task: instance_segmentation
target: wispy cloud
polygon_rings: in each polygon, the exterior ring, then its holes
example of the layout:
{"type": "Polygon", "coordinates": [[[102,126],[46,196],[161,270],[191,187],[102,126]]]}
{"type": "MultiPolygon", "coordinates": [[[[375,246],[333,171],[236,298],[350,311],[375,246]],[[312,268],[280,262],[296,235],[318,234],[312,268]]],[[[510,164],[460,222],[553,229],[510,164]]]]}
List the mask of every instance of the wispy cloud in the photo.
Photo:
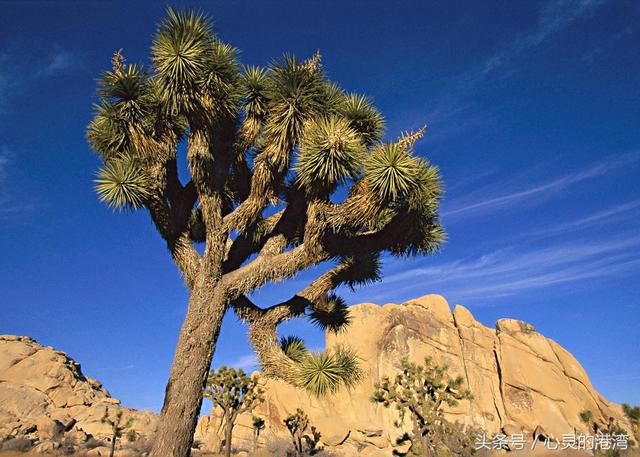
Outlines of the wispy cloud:
{"type": "Polygon", "coordinates": [[[255,353],[244,355],[235,360],[228,363],[228,365],[234,368],[243,370],[249,372],[253,371],[259,368],[259,362],[257,357],[255,353]]]}
{"type": "Polygon", "coordinates": [[[623,40],[628,37],[631,37],[636,31],[633,25],[628,25],[621,30],[617,33],[611,36],[603,43],[599,44],[593,48],[587,51],[583,54],[582,59],[585,63],[589,64],[593,64],[599,56],[603,55],[607,49],[612,47],[619,41],[623,40]]]}
{"type": "Polygon", "coordinates": [[[631,215],[637,219],[636,210],[640,209],[640,200],[635,200],[620,204],[571,221],[561,223],[554,227],[546,227],[542,229],[527,233],[527,237],[540,236],[550,237],[548,236],[578,231],[607,223],[611,223],[615,221],[619,221],[631,215]]]}
{"type": "Polygon", "coordinates": [[[62,73],[78,65],[78,57],[69,50],[56,46],[49,54],[46,59],[42,68],[39,73],[41,77],[47,77],[62,73]]]}
{"type": "Polygon", "coordinates": [[[475,108],[474,97],[490,83],[506,78],[514,74],[518,58],[530,51],[544,44],[584,16],[608,0],[549,0],[540,7],[536,23],[532,29],[521,33],[472,66],[441,92],[447,94],[439,100],[426,117],[434,129],[433,135],[428,136],[427,140],[432,142],[441,141],[469,130],[485,125],[490,122],[485,111],[481,116],[469,113],[475,108]]]}
{"type": "Polygon", "coordinates": [[[11,163],[13,155],[10,149],[5,146],[0,146],[0,220],[5,220],[33,209],[33,204],[27,201],[23,196],[22,200],[18,200],[9,189],[9,167],[11,163]]]}
{"type": "Polygon", "coordinates": [[[491,56],[480,66],[476,77],[486,75],[508,64],[514,59],[528,50],[540,45],[553,35],[565,29],[579,18],[604,2],[604,0],[551,0],[542,6],[535,29],[528,33],[522,34],[505,47],[499,50],[491,56]]]}
{"type": "Polygon", "coordinates": [[[0,51],[0,112],[5,111],[13,98],[28,89],[30,85],[47,78],[62,75],[80,64],[80,60],[76,54],[70,50],[55,45],[43,54],[32,55],[17,48],[7,49],[0,51]]]}
{"type": "Polygon", "coordinates": [[[618,156],[614,156],[607,160],[593,165],[586,168],[547,180],[531,184],[525,186],[521,184],[524,179],[517,179],[515,185],[507,189],[498,189],[491,187],[478,190],[463,197],[455,198],[445,203],[442,214],[444,218],[450,219],[454,217],[473,216],[490,213],[509,206],[520,205],[524,202],[531,204],[537,204],[554,195],[570,187],[592,179],[601,177],[613,171],[635,162],[640,158],[637,152],[618,156]]]}
{"type": "Polygon", "coordinates": [[[493,297],[514,295],[529,290],[594,279],[620,275],[635,271],[640,263],[640,236],[634,234],[610,238],[558,244],[542,249],[531,247],[519,250],[515,248],[501,249],[478,256],[439,264],[427,267],[418,267],[410,270],[388,275],[378,287],[392,290],[388,298],[401,294],[424,293],[425,284],[432,290],[458,300],[482,300],[493,297]]]}

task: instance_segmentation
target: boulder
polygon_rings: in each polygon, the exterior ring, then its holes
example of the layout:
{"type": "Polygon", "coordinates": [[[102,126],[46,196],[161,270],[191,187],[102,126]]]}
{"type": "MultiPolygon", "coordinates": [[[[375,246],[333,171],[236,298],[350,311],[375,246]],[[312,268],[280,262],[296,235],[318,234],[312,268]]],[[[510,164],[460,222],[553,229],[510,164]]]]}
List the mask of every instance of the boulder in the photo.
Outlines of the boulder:
{"type": "Polygon", "coordinates": [[[106,440],[112,437],[112,427],[102,420],[107,409],[115,414],[115,410],[123,410],[123,424],[131,418],[133,422],[132,428],[140,438],[151,438],[155,432],[156,414],[121,407],[119,400],[112,398],[98,381],[84,376],[79,364],[62,352],[41,345],[31,338],[3,334],[0,338],[0,446],[3,441],[17,443],[14,438],[28,439],[38,453],[46,453],[59,448],[63,444],[77,449],[92,437],[97,440],[106,440]]]}
{"type": "MultiPolygon", "coordinates": [[[[421,364],[426,356],[432,357],[437,363],[449,365],[449,376],[463,376],[465,388],[471,389],[474,399],[460,401],[457,407],[445,409],[445,415],[449,420],[486,431],[489,436],[502,432],[508,435],[523,433],[530,440],[535,430],[541,425],[549,437],[561,436],[582,429],[579,412],[589,408],[600,420],[610,416],[629,431],[630,425],[618,405],[607,402],[593,387],[580,363],[558,344],[536,332],[532,325],[515,319],[500,319],[492,329],[476,321],[469,310],[458,304],[452,313],[445,299],[438,295],[427,295],[401,304],[388,304],[381,306],[369,303],[350,307],[352,324],[340,334],[327,333],[325,338],[328,349],[347,344],[360,356],[363,378],[359,385],[351,390],[342,389],[330,397],[317,399],[280,381],[268,380],[265,386],[265,401],[252,413],[267,418],[268,428],[263,432],[266,440],[276,437],[286,438],[287,433],[281,421],[298,407],[304,410],[322,435],[322,442],[346,455],[353,446],[361,451],[363,447],[390,454],[395,439],[408,429],[408,423],[399,428],[394,425],[398,417],[395,408],[387,408],[369,401],[375,385],[383,375],[392,376],[398,371],[400,360],[404,357],[421,364]]],[[[237,429],[233,439],[250,440],[250,430],[237,429]]],[[[210,418],[202,417],[199,427],[210,424],[210,418]]]]}

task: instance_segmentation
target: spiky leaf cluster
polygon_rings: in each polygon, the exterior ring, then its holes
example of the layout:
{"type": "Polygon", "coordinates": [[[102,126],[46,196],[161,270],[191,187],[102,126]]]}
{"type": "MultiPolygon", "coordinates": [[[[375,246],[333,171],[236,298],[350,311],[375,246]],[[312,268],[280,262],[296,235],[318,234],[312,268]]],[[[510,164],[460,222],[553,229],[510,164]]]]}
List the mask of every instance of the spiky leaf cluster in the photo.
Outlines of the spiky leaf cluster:
{"type": "Polygon", "coordinates": [[[375,403],[379,403],[386,407],[394,406],[398,412],[397,426],[401,426],[407,416],[413,425],[412,432],[408,437],[412,444],[409,455],[419,456],[426,452],[425,446],[435,450],[437,444],[436,439],[449,424],[444,418],[443,409],[444,405],[456,406],[459,400],[472,398],[468,390],[461,390],[464,381],[462,377],[451,378],[446,375],[448,369],[447,365],[438,365],[428,356],[423,365],[411,362],[406,358],[401,359],[401,370],[392,380],[388,377],[383,377],[380,383],[376,384],[372,399],[375,403]]]}
{"type": "Polygon", "coordinates": [[[359,367],[357,355],[352,350],[345,348],[339,347],[332,351],[327,351],[319,353],[310,353],[300,362],[299,371],[299,385],[315,396],[324,396],[328,394],[334,393],[343,385],[350,387],[356,384],[361,379],[361,371],[359,367]]]}
{"type": "Polygon", "coordinates": [[[368,98],[359,94],[353,93],[342,97],[338,104],[338,110],[345,118],[349,120],[351,127],[362,135],[363,140],[366,145],[371,145],[377,142],[382,138],[385,128],[385,124],[384,119],[378,110],[376,109],[368,98]]]}
{"type": "Polygon", "coordinates": [[[332,293],[322,299],[322,303],[311,308],[310,317],[312,323],[324,331],[330,331],[334,333],[344,330],[350,325],[350,319],[349,308],[346,302],[340,297],[332,293]]]}
{"type": "Polygon", "coordinates": [[[280,347],[287,357],[296,362],[302,362],[309,354],[305,342],[301,338],[294,336],[287,336],[280,339],[280,347]]]}
{"type": "Polygon", "coordinates": [[[144,169],[140,164],[139,160],[129,155],[123,155],[107,162],[103,168],[99,171],[95,181],[96,185],[96,191],[100,200],[112,208],[117,209],[129,208],[133,209],[137,209],[143,206],[151,194],[149,187],[149,179],[144,169]]]}
{"type": "Polygon", "coordinates": [[[294,170],[297,174],[298,183],[310,190],[315,189],[319,191],[333,191],[336,185],[345,183],[348,179],[355,179],[359,174],[365,151],[361,136],[350,126],[350,122],[346,119],[335,116],[330,116],[312,120],[306,125],[300,141],[300,152],[298,156],[298,162],[294,170]]]}
{"type": "Polygon", "coordinates": [[[295,372],[296,384],[314,396],[323,396],[334,393],[343,385],[350,388],[357,384],[362,375],[359,366],[357,354],[349,348],[341,346],[322,352],[309,352],[303,340],[295,336],[281,337],[280,347],[286,356],[294,362],[293,368],[295,372]]]}

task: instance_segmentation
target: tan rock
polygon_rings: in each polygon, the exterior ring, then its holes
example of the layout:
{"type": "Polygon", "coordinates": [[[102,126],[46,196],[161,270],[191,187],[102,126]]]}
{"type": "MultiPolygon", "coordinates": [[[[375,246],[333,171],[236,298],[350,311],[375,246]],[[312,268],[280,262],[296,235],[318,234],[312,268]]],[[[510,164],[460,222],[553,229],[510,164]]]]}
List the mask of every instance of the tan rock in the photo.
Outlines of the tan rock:
{"type": "Polygon", "coordinates": [[[50,440],[58,438],[64,431],[63,425],[59,422],[46,417],[40,417],[35,420],[35,423],[39,439],[42,440],[50,440]]]}
{"type": "Polygon", "coordinates": [[[86,452],[86,456],[89,457],[105,457],[109,456],[110,452],[110,448],[105,446],[101,446],[94,448],[86,452]]]}
{"type": "MultiPolygon", "coordinates": [[[[344,332],[326,335],[327,348],[346,344],[356,350],[362,361],[363,379],[357,388],[350,391],[342,390],[328,398],[314,399],[282,382],[270,380],[266,383],[266,400],[255,412],[267,418],[268,427],[264,436],[287,437],[281,421],[298,407],[305,411],[321,433],[323,442],[347,455],[355,444],[384,452],[407,427],[395,428],[397,413],[394,408],[385,408],[369,401],[374,385],[384,375],[394,376],[403,357],[422,363],[426,355],[450,367],[448,373],[452,376],[461,375],[474,396],[472,401],[461,401],[458,407],[446,409],[449,420],[481,428],[492,435],[501,431],[531,435],[539,425],[551,436],[561,436],[579,426],[579,411],[589,409],[604,417],[611,414],[623,426],[629,426],[618,406],[608,403],[595,390],[578,362],[556,343],[537,333],[531,324],[512,319],[500,319],[493,329],[477,322],[466,308],[457,304],[452,314],[446,301],[439,295],[428,295],[402,305],[388,304],[383,306],[364,304],[351,307],[352,325],[344,332]],[[384,430],[383,434],[368,435],[368,431],[384,430]]],[[[233,435],[241,439],[250,439],[250,428],[233,435]]]]}
{"type": "Polygon", "coordinates": [[[119,406],[119,401],[112,398],[99,382],[83,375],[80,365],[63,353],[41,345],[31,338],[6,335],[0,337],[0,441],[11,436],[27,436],[38,444],[43,452],[50,450],[52,443],[78,446],[87,441],[89,434],[100,441],[112,436],[111,427],[102,421],[106,408],[123,410],[123,421],[133,418],[133,429],[140,438],[149,438],[153,435],[157,418],[154,413],[137,411],[119,406]]]}

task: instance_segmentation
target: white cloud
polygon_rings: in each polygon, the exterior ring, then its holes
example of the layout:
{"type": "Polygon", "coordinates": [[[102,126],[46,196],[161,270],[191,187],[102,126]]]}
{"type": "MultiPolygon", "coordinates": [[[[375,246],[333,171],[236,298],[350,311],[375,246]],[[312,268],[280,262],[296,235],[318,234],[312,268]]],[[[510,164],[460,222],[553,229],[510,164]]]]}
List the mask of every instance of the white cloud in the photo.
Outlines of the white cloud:
{"type": "Polygon", "coordinates": [[[233,361],[228,364],[231,367],[249,372],[253,371],[259,368],[259,362],[257,357],[255,353],[244,355],[233,361]]]}
{"type": "Polygon", "coordinates": [[[33,55],[15,47],[0,52],[0,113],[5,111],[15,96],[27,90],[29,86],[41,80],[64,74],[79,65],[79,60],[76,54],[55,44],[46,54],[33,55]]]}
{"type": "Polygon", "coordinates": [[[439,293],[458,301],[480,301],[493,297],[508,296],[531,290],[590,280],[619,276],[635,272],[640,264],[640,236],[634,234],[572,243],[560,243],[544,248],[529,247],[524,249],[506,248],[459,260],[415,268],[387,275],[382,282],[372,286],[383,292],[376,296],[383,300],[423,294],[426,285],[434,292],[439,293]]]}
{"type": "MultiPolygon", "coordinates": [[[[635,152],[618,156],[614,156],[607,160],[583,169],[541,182],[526,186],[518,185],[506,190],[502,188],[506,184],[500,183],[501,188],[497,190],[494,186],[470,193],[463,197],[446,201],[443,206],[442,216],[446,219],[474,216],[490,213],[509,206],[520,205],[524,203],[536,204],[553,195],[565,190],[570,187],[586,181],[601,177],[613,171],[634,163],[639,159],[640,155],[635,152]]],[[[516,182],[521,181],[524,179],[517,179],[516,182]]]]}
{"type": "Polygon", "coordinates": [[[445,95],[437,102],[426,118],[434,128],[433,141],[442,141],[460,133],[486,125],[490,120],[485,112],[480,115],[473,115],[469,112],[475,107],[473,97],[492,80],[505,78],[513,74],[516,59],[531,50],[545,43],[607,0],[549,0],[541,6],[534,28],[515,37],[457,78],[450,87],[444,87],[442,91],[445,95]]]}
{"type": "Polygon", "coordinates": [[[42,77],[47,77],[62,73],[74,67],[77,63],[77,57],[70,51],[57,46],[47,57],[39,74],[42,77]]]}
{"type": "Polygon", "coordinates": [[[518,37],[509,45],[499,50],[485,61],[480,68],[479,75],[486,75],[505,65],[524,52],[541,44],[553,35],[563,30],[589,11],[603,3],[605,0],[550,0],[541,9],[536,28],[532,31],[518,37]]]}

